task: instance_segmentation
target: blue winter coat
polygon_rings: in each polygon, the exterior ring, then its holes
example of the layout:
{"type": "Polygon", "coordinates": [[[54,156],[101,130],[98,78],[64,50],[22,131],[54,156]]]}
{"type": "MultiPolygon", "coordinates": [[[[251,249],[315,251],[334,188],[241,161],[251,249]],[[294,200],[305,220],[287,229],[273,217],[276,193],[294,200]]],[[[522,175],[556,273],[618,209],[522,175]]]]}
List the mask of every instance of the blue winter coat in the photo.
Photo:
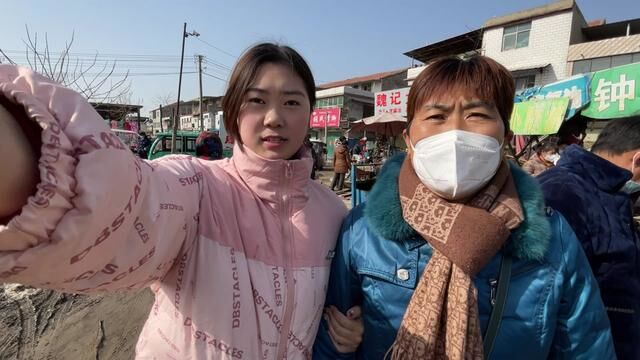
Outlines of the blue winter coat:
{"type": "Polygon", "coordinates": [[[619,359],[640,359],[640,248],[640,244],[636,228],[633,224],[631,199],[627,194],[619,191],[624,184],[632,177],[631,172],[621,168],[606,160],[577,146],[570,146],[563,154],[556,167],[546,171],[537,178],[540,182],[547,204],[562,213],[576,233],[578,239],[581,243],[599,285],[601,293],[611,324],[615,348],[619,359]]]}
{"type": "MultiPolygon", "coordinates": [[[[513,259],[512,275],[503,316],[491,359],[533,359],[556,358],[579,359],[615,359],[609,324],[597,287],[586,258],[572,231],[559,213],[545,209],[539,188],[534,179],[517,168],[512,169],[525,214],[525,222],[512,234],[508,243],[473,280],[477,288],[481,328],[484,335],[491,310],[492,285],[497,278],[502,257],[508,253],[513,259]]],[[[345,220],[332,265],[326,305],[333,305],[343,312],[355,305],[362,305],[365,336],[356,354],[338,354],[329,338],[326,321],[322,321],[314,348],[314,359],[382,359],[392,344],[414,289],[432,254],[432,249],[403,219],[399,200],[397,179],[404,156],[398,156],[388,161],[364,204],[354,209],[345,220]]]]}

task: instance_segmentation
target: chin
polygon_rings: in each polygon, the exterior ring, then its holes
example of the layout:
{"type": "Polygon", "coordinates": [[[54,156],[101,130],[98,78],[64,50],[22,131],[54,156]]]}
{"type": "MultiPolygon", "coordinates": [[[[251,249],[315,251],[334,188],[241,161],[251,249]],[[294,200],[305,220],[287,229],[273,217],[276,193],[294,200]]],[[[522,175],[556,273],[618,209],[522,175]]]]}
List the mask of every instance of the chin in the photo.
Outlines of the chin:
{"type": "Polygon", "coordinates": [[[295,155],[294,151],[291,155],[291,151],[283,150],[285,149],[279,151],[269,150],[264,149],[260,155],[264,157],[265,158],[272,160],[277,160],[288,159],[295,155]]]}

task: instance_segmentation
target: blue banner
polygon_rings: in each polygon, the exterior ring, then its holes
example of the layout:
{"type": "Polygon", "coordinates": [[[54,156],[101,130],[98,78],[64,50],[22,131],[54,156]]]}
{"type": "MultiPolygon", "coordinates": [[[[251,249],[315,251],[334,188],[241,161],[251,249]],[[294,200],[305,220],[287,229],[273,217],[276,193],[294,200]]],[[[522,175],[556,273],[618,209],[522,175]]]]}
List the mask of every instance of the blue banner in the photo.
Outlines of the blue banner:
{"type": "Polygon", "coordinates": [[[515,95],[515,103],[536,99],[549,99],[563,97],[569,98],[569,105],[565,116],[565,120],[569,119],[574,116],[577,112],[586,107],[590,101],[589,83],[590,79],[590,75],[578,75],[567,79],[540,87],[529,88],[515,95]]]}

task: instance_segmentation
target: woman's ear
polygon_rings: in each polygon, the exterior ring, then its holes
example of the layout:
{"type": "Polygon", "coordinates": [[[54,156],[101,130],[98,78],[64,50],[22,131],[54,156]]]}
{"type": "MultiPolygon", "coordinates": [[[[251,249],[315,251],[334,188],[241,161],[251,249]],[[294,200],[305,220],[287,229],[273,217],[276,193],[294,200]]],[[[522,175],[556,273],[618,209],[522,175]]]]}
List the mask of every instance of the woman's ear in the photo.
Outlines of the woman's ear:
{"type": "Polygon", "coordinates": [[[409,132],[408,127],[404,130],[403,131],[403,138],[405,142],[406,148],[407,146],[407,151],[409,155],[412,155],[413,151],[413,146],[412,148],[409,132]]]}

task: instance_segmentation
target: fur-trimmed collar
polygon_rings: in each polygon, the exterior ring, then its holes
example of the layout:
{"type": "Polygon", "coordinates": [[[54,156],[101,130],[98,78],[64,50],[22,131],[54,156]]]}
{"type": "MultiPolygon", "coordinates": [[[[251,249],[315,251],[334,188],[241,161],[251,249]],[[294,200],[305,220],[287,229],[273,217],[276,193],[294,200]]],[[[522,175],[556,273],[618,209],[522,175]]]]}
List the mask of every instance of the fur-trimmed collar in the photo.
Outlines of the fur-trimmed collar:
{"type": "MultiPolygon", "coordinates": [[[[543,195],[536,180],[521,170],[518,166],[510,164],[511,170],[522,205],[525,218],[523,222],[512,234],[506,246],[506,251],[515,257],[525,260],[542,260],[546,253],[551,235],[551,228],[547,215],[543,195]]],[[[419,236],[403,218],[398,189],[398,176],[406,154],[399,154],[388,160],[377,177],[376,183],[368,195],[364,211],[365,216],[372,230],[380,236],[393,241],[410,241],[419,236]]]]}

